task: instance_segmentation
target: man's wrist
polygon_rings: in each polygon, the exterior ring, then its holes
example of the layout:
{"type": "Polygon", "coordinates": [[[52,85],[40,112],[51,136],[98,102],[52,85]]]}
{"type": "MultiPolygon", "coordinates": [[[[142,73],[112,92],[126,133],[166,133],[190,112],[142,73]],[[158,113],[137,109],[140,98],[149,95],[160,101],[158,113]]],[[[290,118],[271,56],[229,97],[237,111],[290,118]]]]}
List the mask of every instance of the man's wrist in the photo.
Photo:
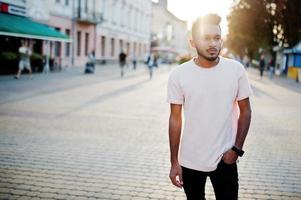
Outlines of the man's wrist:
{"type": "Polygon", "coordinates": [[[238,148],[235,146],[233,146],[232,149],[238,156],[242,157],[244,153],[244,151],[242,149],[238,148]]]}
{"type": "Polygon", "coordinates": [[[171,165],[175,165],[179,164],[178,159],[171,159],[171,165]]]}

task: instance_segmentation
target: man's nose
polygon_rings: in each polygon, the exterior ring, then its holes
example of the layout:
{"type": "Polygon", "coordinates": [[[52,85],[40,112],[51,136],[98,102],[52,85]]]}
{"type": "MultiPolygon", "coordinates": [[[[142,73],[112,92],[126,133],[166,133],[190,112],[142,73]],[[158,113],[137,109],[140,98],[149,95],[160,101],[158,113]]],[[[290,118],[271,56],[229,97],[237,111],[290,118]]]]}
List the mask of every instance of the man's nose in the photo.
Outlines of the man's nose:
{"type": "Polygon", "coordinates": [[[216,46],[217,45],[217,41],[215,40],[213,39],[215,38],[213,38],[209,40],[209,46],[216,46]]]}

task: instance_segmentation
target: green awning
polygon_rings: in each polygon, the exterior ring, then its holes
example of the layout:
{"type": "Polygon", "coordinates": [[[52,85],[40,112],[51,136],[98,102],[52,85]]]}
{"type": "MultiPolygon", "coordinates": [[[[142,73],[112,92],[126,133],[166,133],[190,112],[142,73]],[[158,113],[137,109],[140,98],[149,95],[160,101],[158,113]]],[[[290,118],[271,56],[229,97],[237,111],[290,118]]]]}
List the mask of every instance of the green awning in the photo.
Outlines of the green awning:
{"type": "Polygon", "coordinates": [[[57,41],[70,42],[70,37],[52,28],[40,23],[35,22],[29,19],[29,18],[18,16],[2,13],[0,13],[0,35],[5,35],[10,36],[27,38],[36,39],[46,40],[57,41]]]}

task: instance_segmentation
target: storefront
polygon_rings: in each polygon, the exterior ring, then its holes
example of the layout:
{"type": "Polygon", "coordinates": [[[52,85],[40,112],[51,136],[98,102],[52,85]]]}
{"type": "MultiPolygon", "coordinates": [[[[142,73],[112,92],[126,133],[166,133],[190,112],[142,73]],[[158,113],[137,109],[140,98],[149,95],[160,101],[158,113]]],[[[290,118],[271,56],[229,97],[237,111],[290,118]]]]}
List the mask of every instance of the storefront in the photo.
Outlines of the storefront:
{"type": "Polygon", "coordinates": [[[0,16],[0,59],[1,65],[0,70],[0,74],[10,74],[16,71],[18,64],[18,49],[20,46],[22,40],[27,40],[32,44],[32,48],[33,54],[32,53],[33,69],[35,71],[39,71],[43,70],[48,71],[52,63],[49,64],[49,58],[51,43],[56,42],[71,42],[68,36],[46,25],[32,21],[31,19],[23,16],[14,15],[7,13],[2,12],[10,9],[1,9],[0,16]],[[47,48],[43,48],[44,45],[47,48]]]}
{"type": "Polygon", "coordinates": [[[285,61],[285,65],[288,70],[287,75],[289,77],[295,80],[300,82],[301,80],[300,74],[301,68],[301,42],[298,43],[300,44],[298,44],[294,47],[293,48],[284,50],[285,61]]]}

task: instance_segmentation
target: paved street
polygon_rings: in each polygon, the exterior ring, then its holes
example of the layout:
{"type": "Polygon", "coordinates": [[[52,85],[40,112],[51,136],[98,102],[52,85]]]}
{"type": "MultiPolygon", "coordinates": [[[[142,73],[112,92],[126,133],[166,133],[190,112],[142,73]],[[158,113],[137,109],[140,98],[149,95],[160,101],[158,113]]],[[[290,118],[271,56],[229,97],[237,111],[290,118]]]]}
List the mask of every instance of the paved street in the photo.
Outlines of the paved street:
{"type": "MultiPolygon", "coordinates": [[[[171,67],[163,66],[156,70],[153,79],[149,80],[146,69],[141,64],[136,72],[128,69],[124,78],[119,78],[119,70],[117,66],[99,66],[95,75],[82,75],[83,69],[69,69],[63,72],[46,75],[38,74],[31,80],[24,74],[20,80],[13,80],[11,76],[0,77],[0,199],[132,199],[185,199],[183,191],[171,185],[168,176],[169,172],[168,121],[169,106],[165,101],[165,95],[168,73],[171,67]]],[[[253,117],[250,131],[245,144],[245,156],[239,161],[240,199],[247,200],[255,199],[266,200],[296,200],[301,198],[301,84],[282,78],[260,80],[256,70],[248,69],[254,93],[252,100],[253,117]]],[[[209,181],[206,187],[207,200],[215,198],[209,181]]]]}

